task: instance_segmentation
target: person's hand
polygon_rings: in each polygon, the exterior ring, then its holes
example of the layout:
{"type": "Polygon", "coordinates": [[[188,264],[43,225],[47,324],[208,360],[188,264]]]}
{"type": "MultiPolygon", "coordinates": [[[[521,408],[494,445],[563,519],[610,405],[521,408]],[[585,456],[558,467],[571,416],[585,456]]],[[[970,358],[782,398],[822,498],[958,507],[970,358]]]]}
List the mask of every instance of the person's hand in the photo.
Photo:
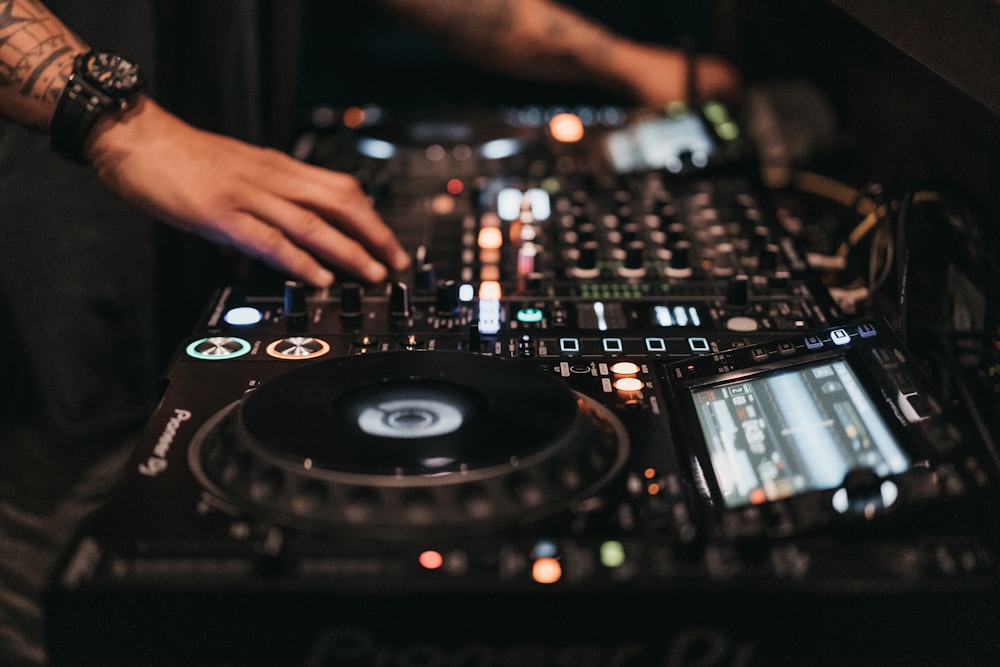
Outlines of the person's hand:
{"type": "MultiPolygon", "coordinates": [[[[622,47],[622,52],[617,60],[618,75],[624,83],[635,102],[648,106],[660,107],[673,101],[688,100],[688,59],[682,51],[644,44],[630,43],[622,47]]],[[[698,54],[695,61],[696,95],[701,100],[717,100],[732,103],[738,102],[741,92],[741,82],[737,70],[727,61],[717,56],[698,54]]]]}
{"type": "Polygon", "coordinates": [[[260,148],[234,139],[198,130],[175,117],[147,98],[143,98],[118,121],[100,119],[85,150],[103,182],[140,209],[165,223],[237,249],[316,286],[328,286],[334,279],[324,263],[374,283],[386,277],[387,269],[400,270],[409,265],[409,258],[393,234],[376,213],[354,177],[308,165],[278,151],[260,148]]]}

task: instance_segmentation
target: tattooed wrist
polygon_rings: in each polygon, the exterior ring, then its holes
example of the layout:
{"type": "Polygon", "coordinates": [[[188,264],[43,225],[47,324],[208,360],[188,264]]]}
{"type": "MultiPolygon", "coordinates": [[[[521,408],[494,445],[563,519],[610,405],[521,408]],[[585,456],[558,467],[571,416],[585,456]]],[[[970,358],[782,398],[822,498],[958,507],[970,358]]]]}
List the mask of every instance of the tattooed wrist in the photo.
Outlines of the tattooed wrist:
{"type": "Polygon", "coordinates": [[[45,120],[57,103],[71,71],[73,56],[84,48],[83,44],[38,0],[0,0],[0,94],[3,98],[5,111],[12,109],[24,116],[18,119],[31,124],[44,126],[45,120]]]}

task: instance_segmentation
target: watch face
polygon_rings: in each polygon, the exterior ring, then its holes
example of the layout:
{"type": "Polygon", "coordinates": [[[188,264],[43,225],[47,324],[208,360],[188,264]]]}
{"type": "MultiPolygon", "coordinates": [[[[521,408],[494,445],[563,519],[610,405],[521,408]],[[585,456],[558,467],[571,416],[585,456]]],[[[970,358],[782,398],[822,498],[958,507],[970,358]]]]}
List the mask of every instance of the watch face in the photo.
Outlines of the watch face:
{"type": "Polygon", "coordinates": [[[138,66],[120,55],[115,53],[95,51],[88,54],[83,64],[87,77],[110,95],[132,93],[140,88],[142,80],[138,66]]]}

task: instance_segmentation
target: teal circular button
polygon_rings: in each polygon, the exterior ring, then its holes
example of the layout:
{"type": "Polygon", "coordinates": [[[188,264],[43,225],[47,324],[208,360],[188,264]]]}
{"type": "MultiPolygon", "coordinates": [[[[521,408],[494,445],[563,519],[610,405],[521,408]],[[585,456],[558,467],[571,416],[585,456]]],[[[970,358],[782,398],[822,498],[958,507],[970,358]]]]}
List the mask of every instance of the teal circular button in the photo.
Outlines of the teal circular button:
{"type": "Polygon", "coordinates": [[[241,338],[233,337],[217,336],[196,340],[189,344],[186,349],[187,354],[193,358],[207,360],[220,360],[236,358],[247,354],[251,349],[251,343],[241,338]]]}

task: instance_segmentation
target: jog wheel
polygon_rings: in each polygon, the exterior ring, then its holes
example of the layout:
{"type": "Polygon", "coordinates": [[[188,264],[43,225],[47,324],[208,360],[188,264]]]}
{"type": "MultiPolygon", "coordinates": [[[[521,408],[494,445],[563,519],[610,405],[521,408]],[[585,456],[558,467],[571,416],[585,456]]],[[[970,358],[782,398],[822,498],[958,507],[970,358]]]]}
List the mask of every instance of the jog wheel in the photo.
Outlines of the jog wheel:
{"type": "Polygon", "coordinates": [[[414,351],[382,353],[317,362],[276,377],[217,415],[198,432],[190,450],[192,468],[205,488],[252,514],[274,522],[347,532],[402,537],[416,533],[503,526],[554,514],[597,492],[621,469],[629,451],[625,428],[601,405],[568,389],[557,377],[517,362],[456,352],[414,351]]]}

